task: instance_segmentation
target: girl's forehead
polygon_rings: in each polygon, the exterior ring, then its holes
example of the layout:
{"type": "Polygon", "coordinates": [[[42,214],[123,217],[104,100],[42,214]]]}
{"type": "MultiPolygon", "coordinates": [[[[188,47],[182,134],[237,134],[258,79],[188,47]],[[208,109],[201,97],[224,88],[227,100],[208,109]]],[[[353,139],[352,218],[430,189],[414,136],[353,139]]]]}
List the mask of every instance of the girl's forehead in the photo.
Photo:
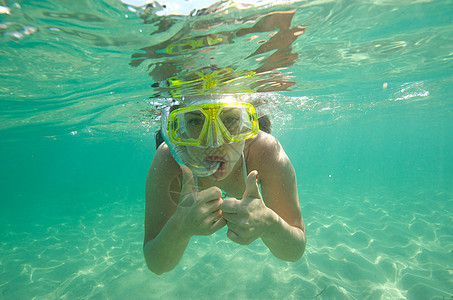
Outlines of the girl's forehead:
{"type": "Polygon", "coordinates": [[[218,102],[229,103],[238,102],[239,100],[236,96],[232,95],[205,95],[203,96],[197,96],[185,97],[181,102],[181,106],[186,107],[196,105],[214,103],[220,103],[218,102]]]}

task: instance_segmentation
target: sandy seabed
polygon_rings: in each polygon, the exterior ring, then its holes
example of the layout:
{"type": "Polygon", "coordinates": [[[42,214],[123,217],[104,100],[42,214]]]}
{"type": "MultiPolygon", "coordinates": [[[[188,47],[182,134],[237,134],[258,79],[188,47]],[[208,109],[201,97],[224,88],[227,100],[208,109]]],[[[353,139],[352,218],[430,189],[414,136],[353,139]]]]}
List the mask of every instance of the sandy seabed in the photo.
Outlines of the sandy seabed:
{"type": "Polygon", "coordinates": [[[14,217],[4,215],[0,243],[0,299],[177,299],[182,298],[213,299],[406,299],[450,299],[453,294],[452,252],[453,248],[452,216],[448,209],[453,206],[453,200],[448,192],[428,190],[413,191],[403,196],[396,196],[383,189],[364,192],[349,190],[341,193],[305,191],[301,195],[303,213],[308,235],[308,245],[303,258],[296,263],[281,262],[273,256],[259,239],[247,247],[238,245],[226,238],[226,227],[210,237],[194,237],[179,265],[171,272],[158,276],[147,270],[142,254],[143,220],[144,199],[123,199],[91,210],[83,216],[53,215],[33,224],[25,231],[14,225],[14,217]]]}

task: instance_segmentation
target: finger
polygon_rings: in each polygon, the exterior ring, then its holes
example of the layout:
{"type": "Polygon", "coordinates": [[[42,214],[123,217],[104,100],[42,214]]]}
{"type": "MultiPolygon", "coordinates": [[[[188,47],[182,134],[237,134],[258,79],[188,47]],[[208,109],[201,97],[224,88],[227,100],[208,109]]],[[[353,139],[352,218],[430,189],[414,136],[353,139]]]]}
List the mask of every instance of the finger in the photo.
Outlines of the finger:
{"type": "Polygon", "coordinates": [[[209,226],[216,222],[216,221],[222,217],[222,214],[220,210],[217,210],[217,211],[206,213],[204,214],[203,219],[201,222],[202,223],[205,225],[209,225],[209,226]]]}
{"type": "Polygon", "coordinates": [[[228,225],[235,224],[233,225],[238,226],[242,225],[242,219],[238,214],[234,213],[227,213],[224,211],[222,211],[222,215],[227,222],[228,225]]]}
{"type": "Polygon", "coordinates": [[[216,221],[212,223],[214,224],[211,225],[211,232],[215,232],[219,230],[225,226],[226,224],[225,218],[221,217],[216,221]]]}
{"type": "Polygon", "coordinates": [[[204,205],[208,210],[212,212],[215,211],[220,210],[220,207],[223,200],[219,198],[218,198],[205,203],[205,205],[204,205]]]}
{"type": "Polygon", "coordinates": [[[227,220],[226,222],[229,229],[235,233],[236,235],[241,236],[245,231],[246,233],[246,229],[242,228],[236,224],[232,223],[227,220]]]}
{"type": "Polygon", "coordinates": [[[181,191],[181,195],[186,195],[196,191],[196,188],[194,182],[194,177],[192,171],[187,166],[183,165],[181,166],[181,170],[183,174],[183,179],[181,191]]]}
{"type": "Polygon", "coordinates": [[[216,201],[220,199],[221,199],[222,193],[222,191],[217,187],[214,186],[199,192],[199,198],[201,199],[201,203],[208,203],[212,201],[216,201]]]}
{"type": "Polygon", "coordinates": [[[234,242],[240,244],[240,238],[238,234],[237,233],[230,229],[228,229],[227,233],[227,237],[234,242]]]}
{"type": "Polygon", "coordinates": [[[251,230],[251,226],[246,222],[242,219],[238,218],[228,219],[228,216],[225,216],[225,214],[223,214],[223,217],[226,221],[229,229],[233,230],[236,234],[240,235],[251,230]]]}
{"type": "Polygon", "coordinates": [[[202,216],[204,217],[208,217],[211,215],[216,214],[219,218],[222,214],[222,212],[220,209],[218,204],[212,203],[210,204],[205,206],[201,208],[202,210],[202,216]]]}
{"type": "Polygon", "coordinates": [[[261,198],[257,181],[258,176],[258,172],[256,170],[252,171],[251,171],[247,177],[246,182],[246,189],[243,195],[243,199],[247,198],[248,197],[257,198],[261,198]]]}
{"type": "Polygon", "coordinates": [[[223,212],[232,213],[237,213],[239,210],[239,208],[241,201],[234,198],[227,198],[226,200],[225,198],[220,206],[223,212]]]}
{"type": "Polygon", "coordinates": [[[234,242],[241,245],[249,245],[253,240],[249,238],[246,237],[246,236],[239,232],[234,231],[229,229],[227,233],[228,238],[234,242]]]}

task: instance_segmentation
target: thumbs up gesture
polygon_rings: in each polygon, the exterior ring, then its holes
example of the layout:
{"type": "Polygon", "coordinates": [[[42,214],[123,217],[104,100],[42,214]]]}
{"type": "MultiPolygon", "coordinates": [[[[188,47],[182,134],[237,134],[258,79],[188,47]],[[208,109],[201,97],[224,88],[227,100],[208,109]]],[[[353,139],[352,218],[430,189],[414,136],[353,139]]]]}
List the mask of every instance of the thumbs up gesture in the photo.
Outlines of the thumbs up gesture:
{"type": "Polygon", "coordinates": [[[258,186],[257,181],[258,171],[251,171],[246,180],[246,189],[241,200],[233,198],[224,199],[220,207],[221,208],[223,217],[226,221],[228,228],[227,236],[233,241],[242,245],[247,245],[263,235],[269,226],[272,213],[270,208],[266,207],[263,201],[258,186]]]}
{"type": "Polygon", "coordinates": [[[188,236],[201,235],[210,235],[225,226],[226,222],[222,216],[220,208],[222,201],[221,197],[222,193],[220,189],[215,186],[199,192],[194,183],[194,177],[190,169],[186,166],[180,166],[183,174],[183,179],[179,202],[175,214],[181,223],[181,228],[188,236]]]}

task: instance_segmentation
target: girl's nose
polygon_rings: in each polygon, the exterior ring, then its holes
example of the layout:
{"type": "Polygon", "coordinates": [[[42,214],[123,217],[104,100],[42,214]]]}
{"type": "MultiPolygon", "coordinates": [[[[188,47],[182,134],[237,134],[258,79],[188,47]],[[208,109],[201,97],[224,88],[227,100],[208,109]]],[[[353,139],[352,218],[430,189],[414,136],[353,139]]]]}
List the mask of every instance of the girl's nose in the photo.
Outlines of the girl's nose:
{"type": "Polygon", "coordinates": [[[201,145],[202,147],[213,148],[217,148],[225,144],[225,138],[222,132],[218,126],[215,121],[212,121],[210,128],[203,139],[201,145]]]}

